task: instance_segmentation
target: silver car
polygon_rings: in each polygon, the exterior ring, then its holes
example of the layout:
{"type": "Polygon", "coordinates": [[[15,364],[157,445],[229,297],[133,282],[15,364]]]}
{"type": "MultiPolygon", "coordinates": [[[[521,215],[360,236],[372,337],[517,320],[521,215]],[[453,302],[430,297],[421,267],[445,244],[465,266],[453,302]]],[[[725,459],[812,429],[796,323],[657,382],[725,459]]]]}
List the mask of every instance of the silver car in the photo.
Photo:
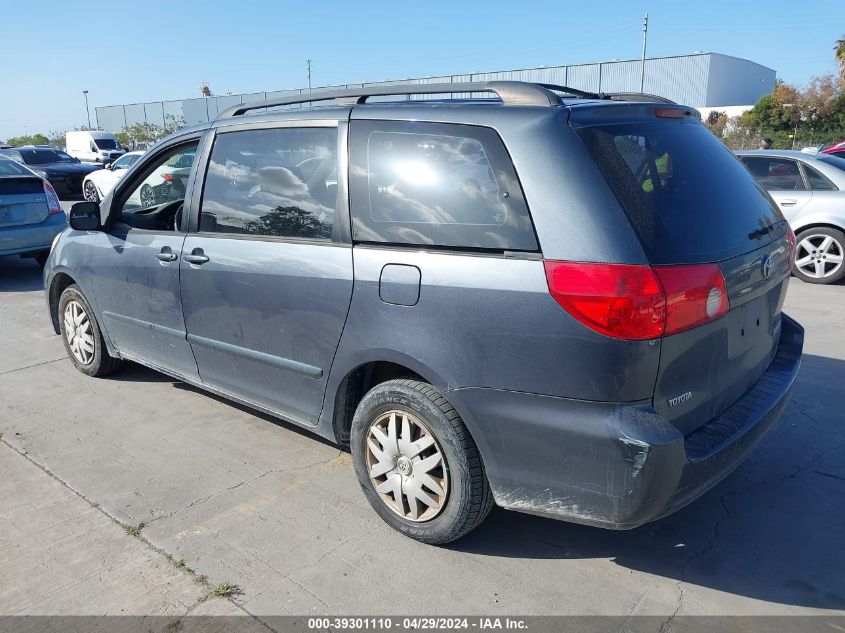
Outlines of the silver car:
{"type": "Polygon", "coordinates": [[[798,247],[793,273],[802,280],[811,283],[831,284],[845,277],[843,258],[845,251],[845,159],[830,155],[784,150],[737,151],[741,160],[773,198],[797,235],[798,247]]]}

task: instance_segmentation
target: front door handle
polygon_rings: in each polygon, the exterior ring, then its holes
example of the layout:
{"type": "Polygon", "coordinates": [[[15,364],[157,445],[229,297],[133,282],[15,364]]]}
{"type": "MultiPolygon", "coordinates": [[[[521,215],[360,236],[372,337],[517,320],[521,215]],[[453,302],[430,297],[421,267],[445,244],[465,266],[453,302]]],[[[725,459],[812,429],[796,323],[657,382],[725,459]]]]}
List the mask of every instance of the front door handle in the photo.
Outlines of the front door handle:
{"type": "Polygon", "coordinates": [[[785,199],[780,202],[784,206],[793,206],[797,204],[797,200],[795,199],[785,199]]]}
{"type": "Polygon", "coordinates": [[[174,253],[173,253],[171,248],[167,246],[164,246],[159,253],[156,253],[156,257],[160,260],[164,262],[172,262],[177,260],[178,256],[174,253]]]}
{"type": "Polygon", "coordinates": [[[196,248],[192,250],[191,254],[185,255],[183,256],[183,260],[188,262],[192,264],[199,265],[203,264],[209,261],[209,259],[204,253],[202,248],[196,248]]]}

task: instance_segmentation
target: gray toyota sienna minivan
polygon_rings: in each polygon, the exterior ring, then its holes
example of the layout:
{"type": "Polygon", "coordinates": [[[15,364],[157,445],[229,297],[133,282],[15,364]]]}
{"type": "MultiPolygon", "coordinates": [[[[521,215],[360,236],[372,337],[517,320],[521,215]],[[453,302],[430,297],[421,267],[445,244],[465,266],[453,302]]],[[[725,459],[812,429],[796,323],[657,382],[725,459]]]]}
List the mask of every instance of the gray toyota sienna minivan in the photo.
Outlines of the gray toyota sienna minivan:
{"type": "Polygon", "coordinates": [[[129,359],[296,424],[351,448],[357,478],[373,509],[396,530],[426,543],[446,543],[480,525],[494,503],[504,508],[614,529],[630,529],[679,509],[725,477],[773,425],[786,404],[800,364],[804,330],[782,312],[795,239],[774,203],[733,155],[701,124],[698,111],[651,96],[588,94],[567,87],[511,82],[489,83],[401,86],[321,93],[233,107],[208,124],[178,131],[140,158],[102,203],[80,202],[70,212],[70,226],[54,243],[44,275],[51,319],[77,369],[90,376],[103,376],[129,359]]]}

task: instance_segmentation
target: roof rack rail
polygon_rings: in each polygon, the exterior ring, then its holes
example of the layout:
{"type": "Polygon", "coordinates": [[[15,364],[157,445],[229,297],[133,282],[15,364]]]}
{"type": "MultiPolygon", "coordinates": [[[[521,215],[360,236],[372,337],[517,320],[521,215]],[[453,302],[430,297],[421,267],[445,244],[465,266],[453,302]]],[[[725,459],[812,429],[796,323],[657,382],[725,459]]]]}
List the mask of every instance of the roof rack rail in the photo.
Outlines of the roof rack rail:
{"type": "Polygon", "coordinates": [[[581,90],[562,85],[543,83],[537,83],[536,85],[553,91],[566,93],[577,97],[589,99],[595,99],[597,100],[606,98],[604,94],[581,90]]]}
{"type": "Polygon", "coordinates": [[[652,94],[644,93],[615,92],[613,93],[604,93],[605,98],[614,100],[640,102],[655,102],[669,104],[676,104],[676,102],[667,98],[652,94]]]}
{"type": "Polygon", "coordinates": [[[218,119],[240,116],[250,111],[263,108],[322,101],[335,100],[345,105],[363,104],[371,97],[403,95],[487,92],[496,94],[505,106],[535,106],[550,107],[560,105],[561,101],[556,92],[563,92],[576,97],[591,98],[601,98],[599,95],[563,86],[549,85],[517,81],[491,81],[489,82],[465,82],[422,84],[403,84],[384,86],[363,87],[359,89],[329,90],[238,105],[231,107],[220,114],[218,119]]]}
{"type": "Polygon", "coordinates": [[[517,81],[491,81],[487,82],[464,82],[421,84],[397,84],[386,86],[376,86],[338,90],[326,90],[293,96],[252,102],[233,106],[218,115],[218,120],[242,115],[250,111],[265,108],[333,100],[345,105],[357,105],[365,103],[369,98],[385,96],[468,93],[483,92],[493,93],[507,106],[532,106],[549,107],[561,105],[561,98],[557,93],[563,93],[578,98],[603,100],[614,99],[637,101],[653,101],[665,103],[675,103],[667,99],[653,95],[646,95],[638,93],[597,93],[554,84],[536,83],[517,81]]]}

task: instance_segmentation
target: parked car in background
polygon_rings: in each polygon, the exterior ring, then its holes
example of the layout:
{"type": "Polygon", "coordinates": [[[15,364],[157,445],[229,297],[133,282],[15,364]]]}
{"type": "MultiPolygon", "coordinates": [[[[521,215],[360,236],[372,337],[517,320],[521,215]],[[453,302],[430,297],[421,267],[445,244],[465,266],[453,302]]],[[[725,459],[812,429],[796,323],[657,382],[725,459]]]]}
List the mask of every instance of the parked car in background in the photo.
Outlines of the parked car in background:
{"type": "Polygon", "coordinates": [[[46,180],[18,162],[5,157],[0,157],[0,255],[16,254],[33,257],[43,266],[54,238],[66,227],[66,216],[62,209],[57,195],[51,184],[46,180]]]}
{"type": "Polygon", "coordinates": [[[66,147],[67,153],[81,161],[106,164],[114,161],[124,154],[125,152],[114,135],[104,131],[71,131],[66,133],[66,147]]]}
{"type": "Polygon", "coordinates": [[[119,158],[113,163],[106,165],[104,169],[95,171],[87,175],[83,181],[83,194],[86,200],[94,202],[98,202],[104,198],[112,189],[121,177],[122,178],[127,172],[127,170],[146,152],[140,151],[133,151],[125,154],[119,158]]]}
{"type": "Polygon", "coordinates": [[[68,154],[48,147],[28,146],[23,146],[0,150],[1,154],[27,166],[38,175],[48,180],[61,199],[80,197],[82,193],[82,183],[85,176],[94,171],[102,169],[102,166],[88,163],[82,163],[68,154]]]}
{"type": "Polygon", "coordinates": [[[211,122],[182,130],[157,144],[121,179],[101,204],[78,202],[47,263],[44,277],[49,315],[74,366],[88,376],[105,375],[129,358],[351,446],[354,470],[367,501],[392,528],[427,543],[452,542],[482,522],[495,503],[505,508],[614,529],[629,529],[664,516],[691,502],[733,470],[777,421],[786,404],[801,361],[803,329],[782,312],[794,251],[794,236],[774,202],[690,108],[643,95],[613,96],[520,82],[378,86],[235,106],[211,122]],[[488,92],[498,99],[409,100],[366,103],[368,96],[488,92]],[[334,105],[263,112],[269,107],[334,99],[334,105]]]}
{"type": "Polygon", "coordinates": [[[835,144],[834,144],[829,147],[821,149],[820,152],[823,154],[836,156],[845,158],[845,141],[841,141],[835,144]]]}
{"type": "Polygon", "coordinates": [[[836,282],[845,277],[845,264],[842,259],[845,254],[845,159],[830,153],[809,154],[805,152],[786,150],[749,150],[736,152],[740,159],[774,199],[796,234],[798,245],[793,273],[802,280],[810,283],[827,284],[836,282]]]}

